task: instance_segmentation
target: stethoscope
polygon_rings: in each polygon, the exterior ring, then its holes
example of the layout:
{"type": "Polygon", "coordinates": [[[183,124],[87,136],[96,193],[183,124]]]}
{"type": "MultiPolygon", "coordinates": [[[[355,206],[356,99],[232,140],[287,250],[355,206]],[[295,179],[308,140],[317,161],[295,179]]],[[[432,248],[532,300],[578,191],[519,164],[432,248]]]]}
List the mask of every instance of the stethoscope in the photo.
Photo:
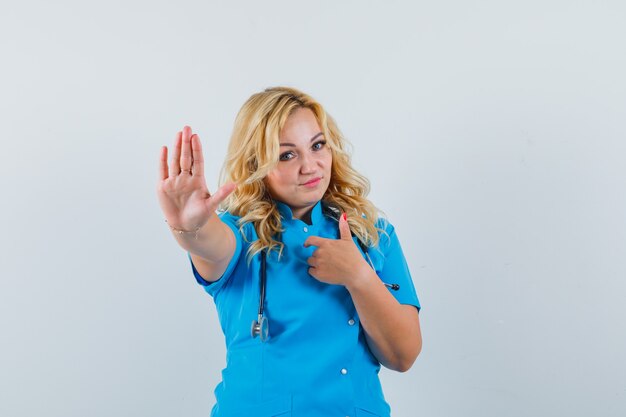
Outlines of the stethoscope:
{"type": "MultiPolygon", "coordinates": [[[[260,297],[257,320],[253,320],[251,327],[251,334],[253,338],[259,335],[261,342],[265,342],[268,338],[269,334],[269,324],[267,319],[264,315],[264,305],[266,289],[266,252],[264,249],[261,253],[260,272],[260,297]]],[[[358,243],[366,257],[372,269],[375,269],[372,261],[369,255],[367,247],[359,238],[358,243]]],[[[394,284],[382,283],[392,290],[396,291],[400,288],[399,284],[395,283],[394,284]]],[[[335,213],[331,210],[324,208],[325,213],[330,215],[333,218],[338,221],[338,218],[335,217],[335,213]]]]}

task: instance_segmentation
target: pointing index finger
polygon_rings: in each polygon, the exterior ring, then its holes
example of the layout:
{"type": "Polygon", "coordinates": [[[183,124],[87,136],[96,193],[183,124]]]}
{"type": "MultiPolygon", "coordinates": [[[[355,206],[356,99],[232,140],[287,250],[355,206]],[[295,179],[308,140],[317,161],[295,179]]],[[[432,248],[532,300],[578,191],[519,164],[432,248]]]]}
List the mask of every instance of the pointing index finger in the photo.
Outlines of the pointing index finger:
{"type": "Polygon", "coordinates": [[[305,241],[303,245],[304,247],[315,246],[319,247],[323,245],[328,239],[317,236],[309,236],[305,241]]]}

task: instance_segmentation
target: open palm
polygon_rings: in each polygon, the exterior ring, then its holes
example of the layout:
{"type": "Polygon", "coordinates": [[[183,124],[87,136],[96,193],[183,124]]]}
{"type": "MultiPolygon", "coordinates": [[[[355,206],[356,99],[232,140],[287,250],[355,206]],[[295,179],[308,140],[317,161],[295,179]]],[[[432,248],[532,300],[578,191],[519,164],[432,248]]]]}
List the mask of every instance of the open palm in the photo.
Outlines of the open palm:
{"type": "Polygon", "coordinates": [[[166,146],[161,147],[159,167],[159,180],[157,186],[157,194],[161,208],[169,225],[180,230],[194,230],[202,226],[213,216],[220,203],[233,191],[236,186],[233,182],[224,185],[211,195],[207,187],[204,175],[204,161],[201,143],[197,134],[193,134],[190,126],[184,126],[183,130],[177,133],[169,166],[167,161],[168,157],[168,150],[166,146]]]}

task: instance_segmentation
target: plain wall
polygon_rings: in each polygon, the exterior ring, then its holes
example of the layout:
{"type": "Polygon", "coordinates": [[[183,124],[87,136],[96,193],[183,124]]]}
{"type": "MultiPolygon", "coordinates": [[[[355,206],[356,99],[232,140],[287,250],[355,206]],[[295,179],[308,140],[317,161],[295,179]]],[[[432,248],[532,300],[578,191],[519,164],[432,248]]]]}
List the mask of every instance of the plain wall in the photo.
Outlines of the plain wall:
{"type": "Polygon", "coordinates": [[[269,86],[289,85],[311,94],[325,106],[354,147],[353,165],[371,180],[371,198],[396,226],[422,306],[423,351],[408,373],[381,370],[382,385],[394,416],[626,416],[626,343],[623,320],[626,315],[626,126],[625,5],[620,1],[442,1],[202,2],[180,1],[23,2],[3,5],[0,17],[1,212],[0,317],[0,416],[209,416],[214,390],[225,362],[225,347],[212,300],[194,280],[186,254],[176,243],[164,221],[156,196],[159,151],[186,123],[199,133],[204,149],[208,187],[214,191],[236,113],[250,95],[269,86]]]}

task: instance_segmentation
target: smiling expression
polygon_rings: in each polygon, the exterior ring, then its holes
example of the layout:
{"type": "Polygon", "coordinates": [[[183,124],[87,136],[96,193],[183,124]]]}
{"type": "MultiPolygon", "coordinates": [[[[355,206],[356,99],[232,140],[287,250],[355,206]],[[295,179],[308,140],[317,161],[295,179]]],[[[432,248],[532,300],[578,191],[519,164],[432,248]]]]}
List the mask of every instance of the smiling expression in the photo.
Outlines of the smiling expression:
{"type": "Polygon", "coordinates": [[[266,176],[266,183],[273,198],[283,202],[291,208],[294,218],[301,219],[310,214],[310,211],[323,196],[329,186],[331,174],[332,155],[313,111],[303,107],[295,110],[288,118],[279,135],[280,144],[279,161],[276,167],[266,176]]]}

